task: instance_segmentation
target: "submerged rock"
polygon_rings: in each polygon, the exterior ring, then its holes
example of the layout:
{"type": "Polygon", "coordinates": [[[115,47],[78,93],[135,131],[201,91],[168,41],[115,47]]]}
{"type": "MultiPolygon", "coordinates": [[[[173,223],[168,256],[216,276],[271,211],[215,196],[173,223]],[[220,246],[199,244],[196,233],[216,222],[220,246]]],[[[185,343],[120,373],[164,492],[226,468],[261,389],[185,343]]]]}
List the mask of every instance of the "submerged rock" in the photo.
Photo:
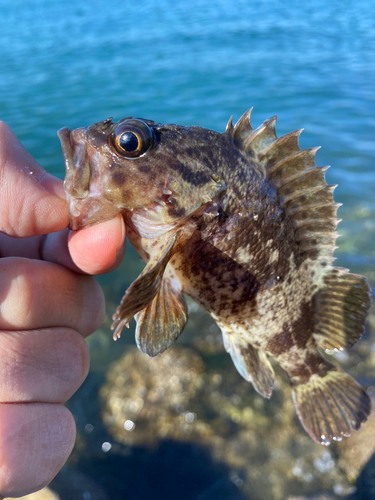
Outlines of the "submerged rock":
{"type": "Polygon", "coordinates": [[[53,492],[47,487],[43,488],[43,489],[33,493],[25,496],[19,497],[19,500],[61,500],[60,496],[57,495],[53,492]]]}
{"type": "Polygon", "coordinates": [[[178,439],[185,434],[188,440],[192,434],[199,434],[203,431],[199,425],[190,425],[196,418],[196,409],[195,396],[201,391],[203,382],[203,363],[200,357],[190,350],[173,348],[164,355],[151,360],[132,347],[127,354],[112,366],[107,375],[107,382],[101,390],[101,396],[105,404],[103,417],[104,423],[112,432],[120,442],[132,445],[152,445],[164,438],[178,439]]]}
{"type": "Polygon", "coordinates": [[[288,500],[340,500],[340,498],[342,498],[328,492],[322,492],[320,493],[316,493],[311,495],[305,496],[297,496],[289,497],[288,500]]]}
{"type": "MultiPolygon", "coordinates": [[[[205,334],[212,336],[212,342],[202,354],[190,348],[175,346],[156,358],[149,358],[133,348],[112,365],[100,393],[103,411],[103,421],[109,433],[117,441],[130,447],[139,446],[154,449],[166,440],[178,443],[183,442],[206,448],[215,461],[228,467],[230,479],[245,498],[257,500],[280,500],[294,494],[310,494],[316,491],[329,490],[342,497],[354,491],[353,484],[359,471],[354,472],[351,465],[357,458],[349,454],[350,444],[336,443],[327,448],[312,442],[299,426],[290,396],[290,388],[286,378],[279,374],[273,396],[269,401],[256,394],[232,367],[225,352],[218,348],[217,332],[213,330],[205,334]]],[[[354,438],[360,440],[363,433],[368,433],[365,426],[354,438]]],[[[193,344],[201,347],[199,341],[193,344]]]]}

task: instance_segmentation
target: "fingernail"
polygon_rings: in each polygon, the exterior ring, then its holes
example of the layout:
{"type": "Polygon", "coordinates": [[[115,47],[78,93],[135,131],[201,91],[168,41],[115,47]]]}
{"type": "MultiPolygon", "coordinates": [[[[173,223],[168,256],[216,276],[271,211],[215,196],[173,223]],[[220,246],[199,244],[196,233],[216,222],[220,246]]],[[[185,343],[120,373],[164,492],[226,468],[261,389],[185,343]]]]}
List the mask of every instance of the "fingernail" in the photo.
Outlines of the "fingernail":
{"type": "Polygon", "coordinates": [[[116,260],[122,260],[125,254],[126,244],[125,235],[126,237],[126,229],[124,220],[121,214],[119,214],[121,226],[121,243],[118,248],[116,252],[116,260]]]}
{"type": "Polygon", "coordinates": [[[125,223],[122,215],[120,213],[119,215],[121,219],[121,235],[122,239],[124,239],[126,235],[125,223]]]}

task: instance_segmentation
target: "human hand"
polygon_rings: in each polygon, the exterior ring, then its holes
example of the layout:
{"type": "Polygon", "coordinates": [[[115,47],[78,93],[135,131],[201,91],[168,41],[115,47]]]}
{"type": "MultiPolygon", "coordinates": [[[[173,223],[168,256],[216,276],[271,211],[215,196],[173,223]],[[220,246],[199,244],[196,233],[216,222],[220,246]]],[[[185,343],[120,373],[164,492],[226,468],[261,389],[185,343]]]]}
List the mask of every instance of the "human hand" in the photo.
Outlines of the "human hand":
{"type": "Polygon", "coordinates": [[[0,232],[0,315],[0,498],[20,496],[36,491],[50,482],[69,456],[75,441],[75,424],[71,413],[62,405],[79,387],[87,375],[89,364],[89,357],[84,338],[99,328],[104,316],[104,299],[100,287],[92,277],[80,273],[98,274],[115,268],[123,257],[125,227],[121,216],[102,224],[74,233],[68,231],[68,212],[61,181],[46,173],[31,157],[4,123],[0,121],[0,232]]]}

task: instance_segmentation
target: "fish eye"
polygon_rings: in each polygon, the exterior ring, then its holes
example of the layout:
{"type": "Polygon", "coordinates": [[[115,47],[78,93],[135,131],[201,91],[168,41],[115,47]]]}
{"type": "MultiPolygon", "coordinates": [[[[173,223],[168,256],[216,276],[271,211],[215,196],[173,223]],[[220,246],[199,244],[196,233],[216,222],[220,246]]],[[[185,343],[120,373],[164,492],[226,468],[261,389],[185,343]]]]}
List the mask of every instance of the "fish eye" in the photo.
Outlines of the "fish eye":
{"type": "Polygon", "coordinates": [[[110,139],[116,150],[119,153],[123,156],[129,159],[136,159],[146,154],[153,144],[153,134],[151,129],[143,120],[137,119],[127,119],[119,124],[115,129],[110,136],[110,139]]]}

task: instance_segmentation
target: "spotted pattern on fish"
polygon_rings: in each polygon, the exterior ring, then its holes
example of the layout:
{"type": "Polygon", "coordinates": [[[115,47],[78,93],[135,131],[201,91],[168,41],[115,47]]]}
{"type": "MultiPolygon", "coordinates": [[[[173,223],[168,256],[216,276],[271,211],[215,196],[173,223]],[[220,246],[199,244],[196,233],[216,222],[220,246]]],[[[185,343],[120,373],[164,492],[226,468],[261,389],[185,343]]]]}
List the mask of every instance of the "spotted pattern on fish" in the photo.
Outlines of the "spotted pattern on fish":
{"type": "Polygon", "coordinates": [[[160,354],[178,338],[187,320],[187,309],[183,294],[188,294],[212,316],[222,330],[224,345],[239,372],[262,396],[270,398],[275,375],[268,357],[272,357],[288,374],[297,413],[304,428],[315,441],[325,444],[341,439],[360,427],[371,411],[371,403],[366,391],[348,375],[324,359],[319,349],[341,350],[354,344],[361,337],[370,303],[369,288],[365,278],[333,266],[339,203],[333,201],[334,187],[325,183],[326,167],[316,167],[315,160],[316,148],[300,150],[298,141],[301,130],[277,138],[275,131],[276,117],[268,119],[256,129],[251,128],[249,109],[233,126],[231,118],[223,134],[197,127],[156,124],[151,120],[127,118],[115,123],[110,119],[73,131],[66,128],[59,131],[66,167],[65,188],[69,203],[71,227],[76,230],[109,219],[122,212],[129,239],[146,264],[142,273],[128,289],[114,315],[114,338],[118,337],[133,316],[137,320],[136,339],[138,347],[151,357],[160,354]],[[120,138],[128,129],[137,139],[133,150],[123,149],[120,138]]]}

